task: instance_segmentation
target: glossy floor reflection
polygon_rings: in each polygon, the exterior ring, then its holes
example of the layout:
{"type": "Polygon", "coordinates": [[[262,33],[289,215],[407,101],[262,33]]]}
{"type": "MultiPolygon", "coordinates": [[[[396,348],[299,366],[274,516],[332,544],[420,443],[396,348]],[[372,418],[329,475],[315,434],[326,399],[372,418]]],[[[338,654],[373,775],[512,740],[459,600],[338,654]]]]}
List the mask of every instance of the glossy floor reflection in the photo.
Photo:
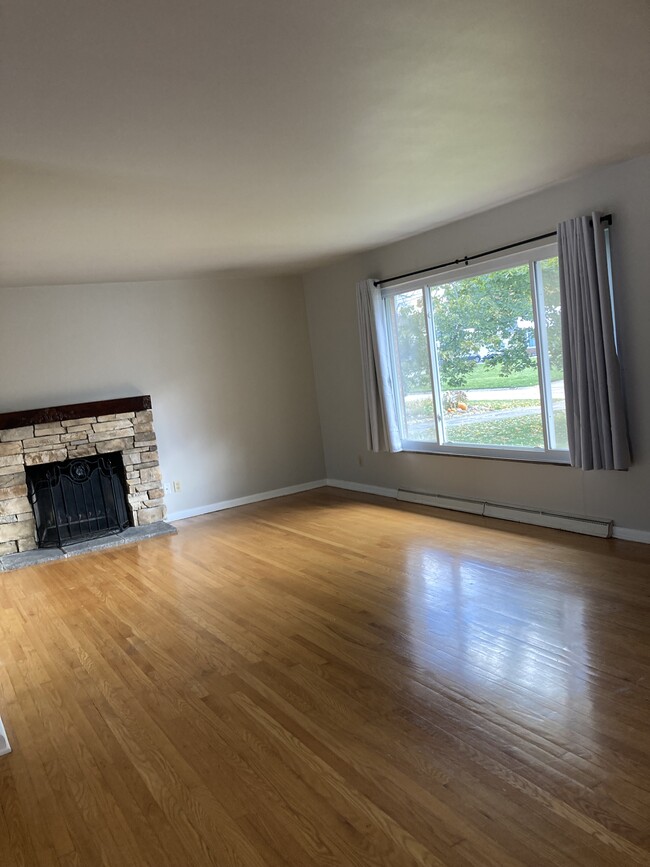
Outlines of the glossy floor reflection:
{"type": "Polygon", "coordinates": [[[321,490],[179,522],[176,536],[0,576],[0,709],[14,752],[0,759],[0,864],[61,867],[187,867],[210,865],[246,867],[413,867],[492,867],[650,864],[650,548],[582,537],[321,490]]]}
{"type": "Polygon", "coordinates": [[[556,701],[561,714],[579,706],[582,712],[589,712],[589,698],[584,677],[585,665],[589,655],[589,640],[584,627],[584,602],[580,594],[538,586],[538,575],[504,567],[497,571],[478,560],[470,564],[463,558],[443,556],[432,548],[409,554],[407,569],[409,578],[411,660],[418,666],[430,666],[435,672],[447,667],[451,675],[472,684],[486,698],[499,695],[503,689],[520,689],[526,703],[556,701]]]}

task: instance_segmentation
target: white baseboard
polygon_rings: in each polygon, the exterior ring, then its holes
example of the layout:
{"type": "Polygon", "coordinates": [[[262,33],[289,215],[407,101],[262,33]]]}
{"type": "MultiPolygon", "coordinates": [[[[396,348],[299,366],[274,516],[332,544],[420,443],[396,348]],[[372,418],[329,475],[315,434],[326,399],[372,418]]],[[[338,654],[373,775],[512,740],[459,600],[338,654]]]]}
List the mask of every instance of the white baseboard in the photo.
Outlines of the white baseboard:
{"type": "Polygon", "coordinates": [[[359,483],[333,479],[326,479],[323,484],[332,487],[359,492],[396,499],[398,493],[397,489],[386,488],[359,483]]]}
{"type": "Polygon", "coordinates": [[[626,541],[632,541],[646,544],[650,544],[650,531],[614,526],[612,532],[613,539],[614,538],[626,541]]]}
{"type": "Polygon", "coordinates": [[[285,496],[326,486],[327,482],[323,479],[263,492],[229,500],[222,501],[168,514],[166,521],[171,522],[219,511],[266,500],[285,496]]]}
{"type": "Polygon", "coordinates": [[[600,537],[610,536],[617,539],[650,544],[650,531],[619,527],[607,521],[573,516],[559,515],[483,501],[401,490],[336,479],[322,479],[198,507],[168,514],[167,521],[176,521],[266,500],[285,496],[326,486],[452,510],[563,530],[600,537]]]}
{"type": "Polygon", "coordinates": [[[1,718],[0,719],[0,757],[11,752],[11,748],[9,744],[8,738],[1,718]]]}
{"type": "Polygon", "coordinates": [[[242,497],[169,513],[166,518],[167,522],[172,522],[267,500],[328,486],[393,498],[397,498],[397,490],[338,480],[322,479],[300,484],[263,492],[242,497]]]}

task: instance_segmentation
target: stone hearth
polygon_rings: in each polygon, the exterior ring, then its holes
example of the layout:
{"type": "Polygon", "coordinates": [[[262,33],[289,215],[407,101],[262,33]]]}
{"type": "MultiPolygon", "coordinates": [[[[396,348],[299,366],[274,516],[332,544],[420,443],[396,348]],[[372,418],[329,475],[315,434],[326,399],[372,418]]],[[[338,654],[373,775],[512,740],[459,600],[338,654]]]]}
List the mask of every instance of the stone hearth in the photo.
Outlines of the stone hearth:
{"type": "Polygon", "coordinates": [[[134,527],[150,525],[165,519],[166,511],[150,396],[141,396],[0,415],[0,556],[36,549],[34,514],[27,495],[25,467],[120,451],[126,472],[127,499],[134,527]]]}

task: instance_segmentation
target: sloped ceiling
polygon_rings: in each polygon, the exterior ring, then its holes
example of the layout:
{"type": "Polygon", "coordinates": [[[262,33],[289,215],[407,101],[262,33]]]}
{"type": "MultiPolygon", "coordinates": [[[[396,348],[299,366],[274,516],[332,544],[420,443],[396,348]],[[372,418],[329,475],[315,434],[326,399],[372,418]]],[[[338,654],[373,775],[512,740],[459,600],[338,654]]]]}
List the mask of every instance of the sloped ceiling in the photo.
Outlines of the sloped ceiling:
{"type": "Polygon", "coordinates": [[[292,269],[397,238],[516,197],[598,165],[642,153],[650,148],[650,115],[648,111],[650,6],[646,0],[402,0],[38,0],[3,0],[0,23],[0,281],[3,285],[153,278],[244,268],[292,269]]]}

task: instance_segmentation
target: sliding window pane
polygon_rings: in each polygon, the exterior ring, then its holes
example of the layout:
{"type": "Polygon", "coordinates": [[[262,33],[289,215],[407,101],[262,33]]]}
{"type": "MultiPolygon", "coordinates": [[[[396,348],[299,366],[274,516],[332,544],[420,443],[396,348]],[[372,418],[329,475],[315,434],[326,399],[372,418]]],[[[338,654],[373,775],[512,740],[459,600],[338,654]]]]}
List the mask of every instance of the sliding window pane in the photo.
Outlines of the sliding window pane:
{"type": "Polygon", "coordinates": [[[450,282],[431,289],[447,443],[544,449],[544,430],[537,363],[530,269],[527,264],[450,282]]]}
{"type": "Polygon", "coordinates": [[[393,350],[395,358],[404,433],[405,439],[423,442],[437,442],[437,437],[426,323],[422,290],[417,290],[389,297],[389,308],[393,321],[393,350]]]}
{"type": "Polygon", "coordinates": [[[559,265],[557,256],[537,262],[537,273],[542,289],[541,295],[546,329],[546,337],[551,388],[552,408],[552,418],[555,435],[555,443],[550,445],[558,449],[568,449],[568,439],[564,390],[561,324],[561,307],[559,283],[559,265]]]}

